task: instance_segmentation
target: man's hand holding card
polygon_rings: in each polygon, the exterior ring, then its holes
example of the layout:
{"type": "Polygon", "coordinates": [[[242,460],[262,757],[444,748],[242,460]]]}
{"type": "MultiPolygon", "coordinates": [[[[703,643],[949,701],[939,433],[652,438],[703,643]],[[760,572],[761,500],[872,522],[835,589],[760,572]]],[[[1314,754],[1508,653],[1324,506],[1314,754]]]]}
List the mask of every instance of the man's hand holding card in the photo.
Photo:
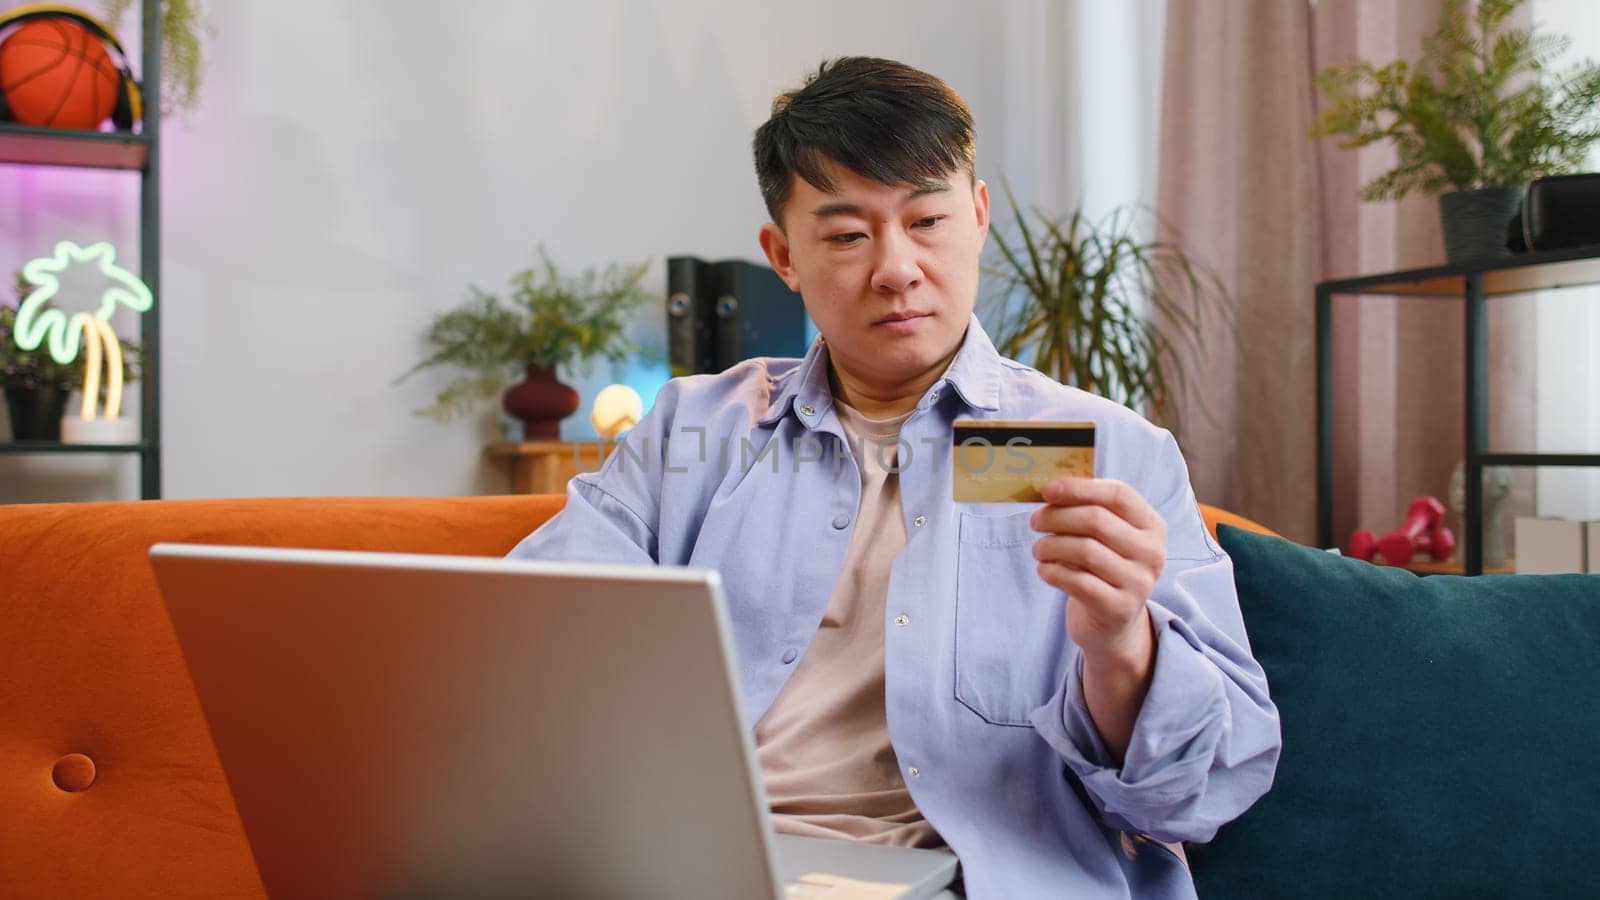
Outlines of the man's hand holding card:
{"type": "Polygon", "coordinates": [[[955,499],[959,502],[1042,502],[1029,524],[1043,535],[1032,545],[1039,578],[1067,594],[1065,616],[1068,635],[1084,654],[1084,691],[1091,715],[1108,746],[1119,759],[1126,748],[1153,669],[1155,646],[1147,603],[1166,562],[1166,523],[1160,515],[1137,491],[1124,482],[1093,477],[1093,423],[957,421],[955,429],[955,499]],[[974,478],[984,443],[1013,456],[1015,472],[993,464],[980,478],[974,478]],[[1031,467],[1023,464],[1027,454],[1034,454],[1031,467]]]}
{"type": "Polygon", "coordinates": [[[1135,631],[1149,629],[1146,604],[1165,564],[1166,528],[1163,518],[1127,483],[1106,479],[1066,477],[1051,481],[1042,489],[1045,504],[1032,515],[1031,528],[1044,534],[1032,546],[1040,578],[1070,595],[1065,618],[1070,637],[1087,654],[1124,648],[1135,631]]]}
{"type": "Polygon", "coordinates": [[[1144,618],[1145,605],[1165,564],[1166,528],[1162,518],[1139,493],[1123,482],[1095,478],[1093,422],[957,420],[954,427],[954,499],[958,502],[1044,502],[1032,517],[1031,526],[1044,535],[1033,545],[1040,578],[1080,602],[1068,605],[1067,621],[1070,637],[1086,652],[1115,649],[1144,618]]]}

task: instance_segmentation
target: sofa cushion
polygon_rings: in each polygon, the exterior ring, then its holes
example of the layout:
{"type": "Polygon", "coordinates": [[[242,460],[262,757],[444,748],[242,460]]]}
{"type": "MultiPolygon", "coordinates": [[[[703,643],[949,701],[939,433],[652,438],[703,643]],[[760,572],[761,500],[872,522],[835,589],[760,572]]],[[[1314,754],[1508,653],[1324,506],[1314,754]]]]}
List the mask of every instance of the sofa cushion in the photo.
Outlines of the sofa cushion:
{"type": "Polygon", "coordinates": [[[1600,801],[1600,575],[1427,577],[1342,557],[1223,525],[1218,538],[1233,560],[1245,626],[1282,718],[1283,751],[1274,786],[1255,806],[1193,855],[1200,897],[1525,897],[1600,896],[1600,870],[1593,866],[1595,807],[1600,801]]]}

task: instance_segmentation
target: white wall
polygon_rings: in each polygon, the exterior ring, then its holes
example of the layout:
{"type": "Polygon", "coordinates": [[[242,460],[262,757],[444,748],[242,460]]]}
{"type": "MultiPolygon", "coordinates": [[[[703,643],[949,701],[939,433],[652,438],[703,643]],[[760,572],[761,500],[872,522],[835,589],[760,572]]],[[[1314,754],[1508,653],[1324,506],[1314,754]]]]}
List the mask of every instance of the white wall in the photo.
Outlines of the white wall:
{"type": "MultiPolygon", "coordinates": [[[[278,0],[272,4],[211,2],[215,33],[201,109],[164,129],[165,493],[174,497],[315,494],[454,494],[505,490],[506,476],[480,459],[502,422],[492,406],[476,419],[443,426],[407,414],[427,402],[444,375],[390,385],[420,354],[419,336],[433,313],[458,301],[468,281],[494,290],[544,242],[568,270],[610,261],[655,260],[646,286],[663,290],[662,258],[673,253],[760,258],[754,235],[763,216],[747,148],[775,93],[794,85],[824,57],[855,52],[897,57],[943,76],[968,99],[979,124],[979,174],[997,187],[1003,172],[1022,201],[1062,212],[1081,202],[1090,213],[1153,197],[1163,0],[1110,5],[1070,0],[825,0],[807,5],[727,0],[484,0],[396,4],[370,0],[278,0]]],[[[136,178],[126,174],[0,166],[0,275],[62,239],[115,241],[126,258],[136,258],[136,178]]],[[[1600,445],[1600,397],[1591,349],[1600,339],[1595,298],[1541,300],[1539,450],[1591,450],[1600,445]]],[[[137,464],[129,457],[0,457],[0,502],[137,497],[137,464]]],[[[652,305],[631,328],[648,353],[640,362],[570,378],[588,401],[602,384],[624,379],[648,393],[665,378],[662,309],[652,305]]],[[[1543,511],[1600,518],[1600,473],[1548,470],[1540,475],[1543,511]]],[[[1587,0],[1534,0],[1537,21],[1575,37],[1575,52],[1600,57],[1600,16],[1587,0]]],[[[569,438],[591,435],[583,412],[564,423],[569,438]]]]}
{"type": "MultiPolygon", "coordinates": [[[[1160,163],[1160,104],[1163,84],[1164,0],[1127,0],[1117,3],[1082,3],[1078,39],[1077,92],[1082,111],[1081,163],[1076,174],[1085,215],[1097,222],[1117,208],[1136,203],[1153,211],[1157,206],[1160,163]]],[[[1143,236],[1154,237],[1154,219],[1146,218],[1138,222],[1143,236]]]]}
{"type": "MultiPolygon", "coordinates": [[[[445,377],[419,377],[398,388],[390,381],[419,358],[421,333],[433,312],[458,302],[468,281],[492,290],[531,259],[540,240],[568,270],[609,261],[656,260],[646,286],[662,292],[662,257],[678,253],[760,258],[754,234],[764,216],[749,158],[749,140],[776,92],[795,85],[826,56],[860,53],[895,57],[945,77],[969,102],[979,123],[979,175],[995,183],[1003,169],[1020,198],[1060,210],[1079,195],[1069,152],[1073,12],[1052,0],[878,0],[801,4],[731,0],[479,0],[457,3],[279,0],[272,3],[210,2],[215,28],[201,110],[164,129],[163,369],[166,496],[453,494],[506,490],[504,473],[480,461],[482,445],[498,436],[501,417],[489,407],[479,419],[445,426],[411,416],[445,377]]],[[[0,167],[0,266],[16,265],[61,239],[110,240],[136,259],[136,180],[127,175],[0,167]]],[[[136,467],[131,459],[0,458],[0,502],[137,497],[136,467]]],[[[632,329],[655,359],[573,380],[588,401],[599,386],[623,378],[649,391],[665,379],[663,309],[652,305],[632,329]]],[[[587,437],[586,411],[566,421],[567,437],[587,437]]]]}
{"type": "MultiPolygon", "coordinates": [[[[1583,287],[1539,294],[1536,303],[1536,431],[1533,444],[1537,452],[1564,453],[1600,453],[1600,325],[1600,287],[1583,287]]],[[[1583,520],[1600,520],[1600,470],[1544,468],[1536,472],[1538,515],[1583,520]]],[[[1583,58],[1600,59],[1600,8],[1591,0],[1534,0],[1531,5],[1536,29],[1568,35],[1572,42],[1558,69],[1583,58]]],[[[1590,155],[1589,171],[1600,171],[1600,148],[1590,155]]]]}

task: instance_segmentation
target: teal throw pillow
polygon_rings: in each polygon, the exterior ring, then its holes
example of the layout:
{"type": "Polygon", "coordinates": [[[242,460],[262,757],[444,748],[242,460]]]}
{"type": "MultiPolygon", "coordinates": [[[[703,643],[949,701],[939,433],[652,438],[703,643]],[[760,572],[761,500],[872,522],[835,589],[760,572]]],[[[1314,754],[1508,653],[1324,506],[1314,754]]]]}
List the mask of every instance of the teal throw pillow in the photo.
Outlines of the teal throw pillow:
{"type": "Polygon", "coordinates": [[[1200,898],[1331,898],[1600,897],[1600,575],[1417,576],[1221,525],[1220,543],[1232,558],[1244,622],[1281,716],[1284,747],[1272,790],[1208,845],[1192,848],[1200,898]]]}

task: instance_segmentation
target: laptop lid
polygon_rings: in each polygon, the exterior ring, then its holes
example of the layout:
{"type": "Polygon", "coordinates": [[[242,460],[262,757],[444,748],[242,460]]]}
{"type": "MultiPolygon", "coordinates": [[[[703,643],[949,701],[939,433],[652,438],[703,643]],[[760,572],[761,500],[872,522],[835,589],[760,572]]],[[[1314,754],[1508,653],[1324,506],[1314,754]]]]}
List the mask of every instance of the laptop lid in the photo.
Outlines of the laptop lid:
{"type": "Polygon", "coordinates": [[[150,552],[160,586],[267,892],[273,897],[774,897],[778,895],[769,816],[739,704],[720,580],[714,571],[432,556],[160,544],[150,552]]]}

